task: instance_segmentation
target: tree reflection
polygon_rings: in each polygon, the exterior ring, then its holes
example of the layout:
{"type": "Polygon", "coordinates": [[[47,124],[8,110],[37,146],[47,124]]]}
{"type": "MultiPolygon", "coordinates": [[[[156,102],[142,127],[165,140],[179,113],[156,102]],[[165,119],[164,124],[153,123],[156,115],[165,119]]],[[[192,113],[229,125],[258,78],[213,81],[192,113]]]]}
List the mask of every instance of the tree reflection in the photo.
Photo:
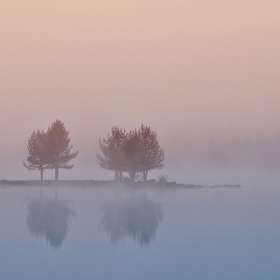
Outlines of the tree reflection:
{"type": "Polygon", "coordinates": [[[75,215],[74,211],[70,208],[71,202],[65,200],[60,202],[57,197],[57,189],[55,199],[43,198],[41,189],[41,196],[40,198],[29,201],[27,205],[28,214],[27,219],[27,225],[29,230],[32,235],[39,236],[45,236],[48,242],[53,248],[58,249],[62,244],[67,235],[68,230],[68,226],[72,217],[75,215]]]}
{"type": "Polygon", "coordinates": [[[149,241],[155,238],[156,232],[160,223],[163,219],[163,212],[161,204],[153,202],[145,197],[132,197],[134,198],[119,202],[106,202],[101,206],[102,218],[100,224],[100,228],[105,231],[110,235],[112,244],[115,244],[127,237],[132,238],[138,242],[139,242],[140,246],[149,244],[149,241]]]}

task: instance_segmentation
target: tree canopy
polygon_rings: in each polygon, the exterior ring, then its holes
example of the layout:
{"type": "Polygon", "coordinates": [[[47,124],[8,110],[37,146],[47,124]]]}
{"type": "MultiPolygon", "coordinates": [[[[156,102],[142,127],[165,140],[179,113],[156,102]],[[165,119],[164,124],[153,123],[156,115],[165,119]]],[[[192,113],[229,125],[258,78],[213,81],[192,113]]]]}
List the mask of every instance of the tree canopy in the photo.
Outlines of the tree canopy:
{"type": "Polygon", "coordinates": [[[102,140],[99,139],[99,143],[103,156],[99,154],[97,156],[97,162],[100,167],[110,171],[115,171],[115,180],[122,180],[122,172],[128,172],[130,179],[134,181],[137,173],[143,173],[143,180],[146,181],[149,170],[164,168],[164,151],[160,146],[157,139],[157,135],[155,131],[151,130],[150,126],[146,126],[142,124],[139,130],[133,130],[128,132],[115,126],[112,128],[111,133],[108,133],[106,138],[102,140]]]}
{"type": "Polygon", "coordinates": [[[28,170],[39,170],[41,175],[41,180],[43,180],[43,171],[49,167],[49,156],[47,152],[47,144],[46,146],[47,134],[43,131],[38,130],[33,132],[28,140],[27,148],[28,148],[29,155],[27,158],[27,162],[26,164],[23,160],[23,164],[27,169],[28,170]]]}
{"type": "Polygon", "coordinates": [[[23,162],[24,166],[29,170],[40,170],[41,174],[41,180],[43,180],[43,173],[45,169],[55,169],[55,179],[58,180],[58,175],[59,169],[73,169],[73,164],[69,166],[69,162],[77,156],[79,151],[71,153],[72,147],[70,144],[69,132],[65,128],[64,123],[59,120],[54,121],[46,132],[38,130],[33,132],[28,140],[28,144],[27,146],[29,154],[27,158],[27,163],[23,162]]]}
{"type": "Polygon", "coordinates": [[[138,132],[140,140],[140,149],[142,154],[141,155],[141,167],[144,181],[146,181],[148,172],[151,170],[156,169],[162,169],[164,166],[164,161],[165,157],[164,155],[164,151],[160,146],[157,139],[157,134],[156,132],[151,130],[150,126],[146,126],[142,124],[138,132]]]}
{"type": "Polygon", "coordinates": [[[115,171],[115,180],[121,179],[124,169],[125,165],[125,160],[123,152],[123,146],[126,140],[127,136],[126,131],[121,129],[116,126],[113,126],[110,133],[107,134],[107,138],[103,139],[104,140],[99,139],[99,145],[101,150],[103,154],[103,158],[100,154],[97,154],[97,162],[100,167],[110,171],[115,171]]]}
{"type": "Polygon", "coordinates": [[[70,145],[71,138],[69,138],[69,131],[66,130],[63,122],[59,120],[55,120],[48,129],[47,134],[47,147],[49,158],[49,169],[55,169],[55,179],[58,180],[59,173],[59,169],[72,169],[74,165],[69,165],[69,162],[73,159],[77,157],[78,151],[71,153],[72,147],[74,146],[70,145]]]}

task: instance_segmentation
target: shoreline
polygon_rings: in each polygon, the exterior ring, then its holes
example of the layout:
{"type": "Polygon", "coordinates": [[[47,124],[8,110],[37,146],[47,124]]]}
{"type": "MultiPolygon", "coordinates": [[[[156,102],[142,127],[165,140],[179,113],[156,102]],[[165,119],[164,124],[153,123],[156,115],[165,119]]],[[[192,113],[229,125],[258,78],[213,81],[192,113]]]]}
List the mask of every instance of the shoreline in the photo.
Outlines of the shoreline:
{"type": "MultiPolygon", "coordinates": [[[[129,182],[131,181],[120,181],[86,180],[42,180],[44,181],[38,180],[0,180],[0,188],[15,187],[21,187],[26,186],[30,187],[32,186],[41,187],[39,186],[46,187],[55,187],[59,186],[78,187],[114,187],[118,186],[143,187],[147,187],[170,188],[181,188],[196,189],[200,189],[205,186],[193,184],[185,184],[173,182],[158,182],[152,179],[145,182],[141,181],[129,182]]],[[[238,184],[236,185],[226,184],[220,185],[210,186],[211,188],[220,187],[233,187],[238,188],[242,187],[238,184]]]]}

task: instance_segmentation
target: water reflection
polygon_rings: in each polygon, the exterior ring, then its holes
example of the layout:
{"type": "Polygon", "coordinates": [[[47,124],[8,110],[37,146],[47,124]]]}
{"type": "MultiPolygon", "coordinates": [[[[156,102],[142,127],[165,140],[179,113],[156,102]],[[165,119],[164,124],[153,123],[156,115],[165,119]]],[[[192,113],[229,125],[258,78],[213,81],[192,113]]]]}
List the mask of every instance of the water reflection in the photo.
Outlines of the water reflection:
{"type": "Polygon", "coordinates": [[[134,197],[134,196],[126,200],[117,202],[107,202],[102,204],[101,209],[102,216],[100,224],[100,229],[104,230],[110,235],[112,244],[115,244],[123,240],[127,237],[133,239],[139,243],[141,247],[144,245],[148,245],[150,241],[155,238],[158,227],[164,216],[162,205],[152,201],[145,197],[134,197]]]}
{"type": "Polygon", "coordinates": [[[58,249],[62,244],[67,235],[69,223],[70,223],[71,219],[76,213],[71,209],[71,201],[64,200],[62,201],[58,200],[58,189],[55,190],[55,199],[45,198],[43,196],[43,191],[41,188],[41,194],[40,198],[35,199],[28,201],[27,208],[28,212],[27,221],[27,225],[30,232],[33,235],[43,237],[44,235],[47,241],[54,249],[58,249]]]}

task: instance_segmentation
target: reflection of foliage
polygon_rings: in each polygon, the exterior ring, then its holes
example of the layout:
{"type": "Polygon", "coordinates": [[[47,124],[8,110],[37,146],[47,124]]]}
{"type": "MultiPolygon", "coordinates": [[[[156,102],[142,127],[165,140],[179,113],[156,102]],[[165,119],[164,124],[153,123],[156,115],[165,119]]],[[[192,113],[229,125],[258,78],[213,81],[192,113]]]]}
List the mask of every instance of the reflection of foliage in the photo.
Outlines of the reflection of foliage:
{"type": "Polygon", "coordinates": [[[101,229],[108,232],[111,237],[111,242],[115,244],[122,240],[126,237],[132,238],[140,243],[141,246],[149,243],[150,239],[154,239],[159,224],[163,219],[163,213],[162,206],[159,204],[142,197],[140,198],[135,198],[128,200],[120,202],[108,202],[103,204],[101,208],[102,214],[102,219],[100,225],[101,229]]]}
{"type": "Polygon", "coordinates": [[[28,214],[27,221],[27,225],[32,235],[39,236],[45,236],[47,240],[53,248],[57,249],[61,246],[63,241],[67,235],[68,230],[68,226],[72,216],[74,216],[74,212],[70,208],[70,201],[59,201],[57,200],[40,198],[35,200],[30,201],[27,206],[28,214]]]}

